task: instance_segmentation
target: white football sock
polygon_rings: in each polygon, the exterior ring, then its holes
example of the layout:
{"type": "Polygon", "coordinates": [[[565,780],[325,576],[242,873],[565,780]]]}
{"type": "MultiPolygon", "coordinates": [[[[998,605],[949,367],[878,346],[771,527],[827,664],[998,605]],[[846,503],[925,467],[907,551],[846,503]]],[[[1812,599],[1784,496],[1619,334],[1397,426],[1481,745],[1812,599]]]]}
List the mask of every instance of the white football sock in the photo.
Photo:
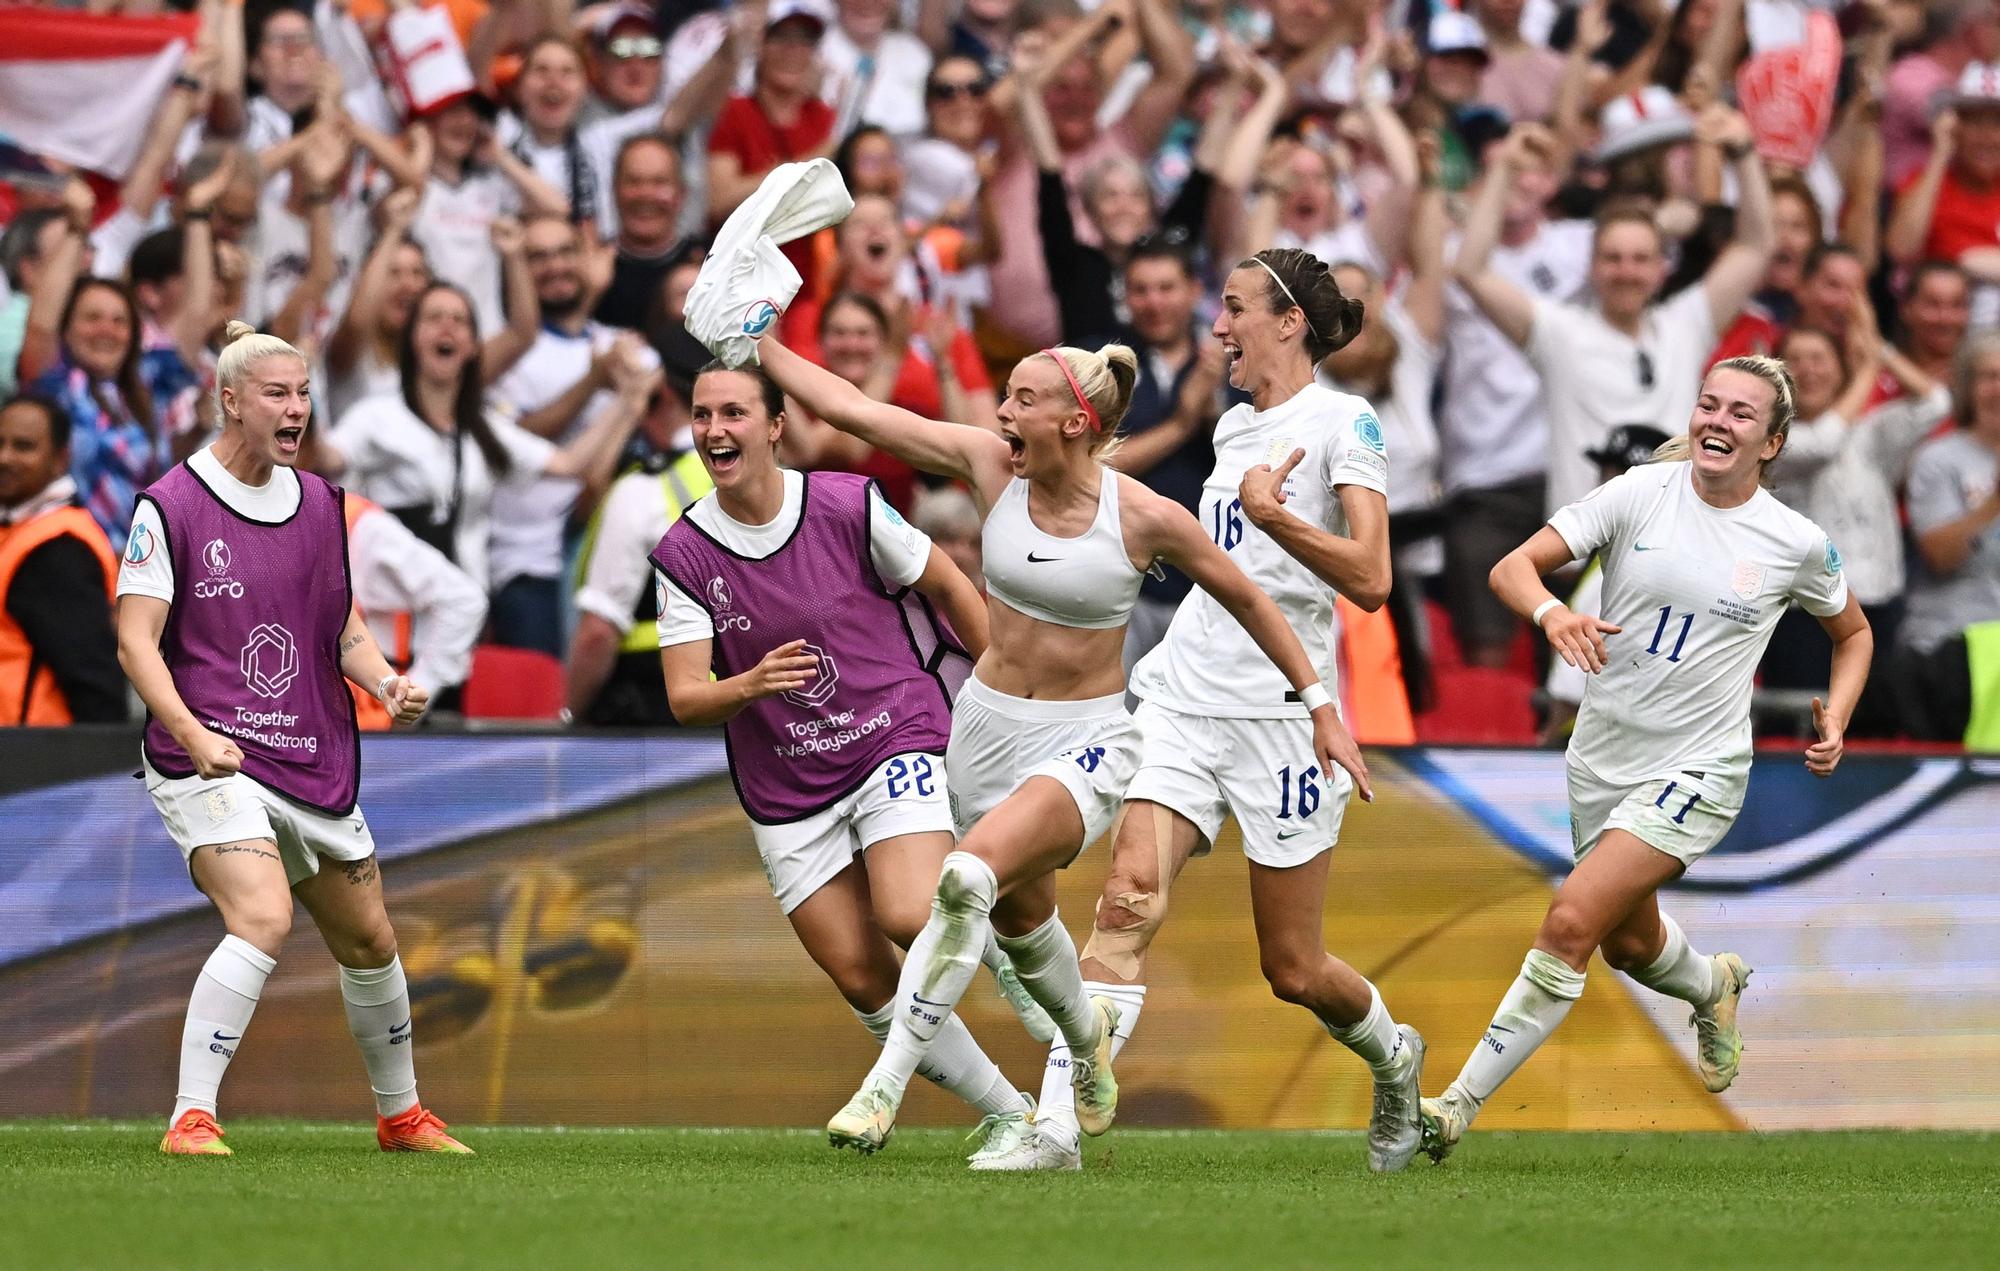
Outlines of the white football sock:
{"type": "Polygon", "coordinates": [[[1370,982],[1370,1007],[1362,1019],[1349,1026],[1336,1026],[1322,1019],[1322,1023],[1331,1036],[1363,1059],[1369,1066],[1374,1079],[1379,1082],[1392,1082],[1405,1078],[1408,1065],[1415,1060],[1414,1051],[1406,1052],[1401,1035],[1375,986],[1370,982]]]}
{"type": "MultiPolygon", "coordinates": [[[[1045,1068],[1036,1118],[1038,1124],[1062,1124],[1073,1139],[1078,1131],[1074,1111],[1074,1091],[1069,1074],[1070,1051],[1067,1043],[1059,1039],[1052,1044],[1045,1068]]],[[[1112,1052],[1114,1061],[1131,1037],[1144,1004],[1147,987],[1144,983],[1132,984],[1086,980],[1083,985],[1086,997],[1105,996],[1120,1007],[1119,1021],[1113,1035],[1112,1052]]]]}
{"type": "Polygon", "coordinates": [[[363,1056],[379,1115],[388,1119],[409,1110],[418,1103],[414,1066],[412,1020],[406,978],[398,956],[384,967],[365,969],[339,967],[339,977],[348,1026],[363,1056]]]}
{"type": "Polygon", "coordinates": [[[1016,973],[1031,996],[1048,1012],[1066,1043],[1074,1049],[1093,1046],[1097,1037],[1096,1016],[1084,989],[1076,948],[1057,911],[1041,926],[1021,937],[1000,937],[997,943],[1013,964],[1016,973]]]}
{"type": "Polygon", "coordinates": [[[912,944],[902,967],[889,1033],[882,1054],[868,1076],[868,1084],[885,1084],[900,1096],[968,986],[991,934],[990,913],[997,896],[997,879],[986,863],[967,853],[954,851],[946,857],[929,921],[912,944]]]}
{"type": "Polygon", "coordinates": [[[175,1123],[192,1107],[216,1114],[219,1084],[244,1035],[269,974],[275,969],[275,960],[236,935],[226,935],[203,965],[191,994],[182,1037],[176,1101],[169,1124],[175,1123]]]}
{"type": "MultiPolygon", "coordinates": [[[[967,1102],[984,1115],[1004,1115],[1028,1110],[1027,1102],[980,1047],[961,1020],[954,1013],[939,1030],[926,1056],[915,1072],[967,1102]]],[[[879,1043],[888,1037],[896,1003],[895,998],[872,1013],[853,1012],[879,1043]]]]}
{"type": "Polygon", "coordinates": [[[1538,948],[1527,955],[1521,972],[1505,994],[1488,1030],[1451,1086],[1459,1091],[1470,1119],[1499,1086],[1516,1072],[1563,1020],[1585,986],[1585,974],[1538,948]]]}
{"type": "Polygon", "coordinates": [[[1669,914],[1661,913],[1661,920],[1666,932],[1666,941],[1660,956],[1650,965],[1629,973],[1633,979],[1656,992],[1688,1002],[1699,1008],[1711,1007],[1720,995],[1721,986],[1715,974],[1713,960],[1691,947],[1683,930],[1669,914]]]}

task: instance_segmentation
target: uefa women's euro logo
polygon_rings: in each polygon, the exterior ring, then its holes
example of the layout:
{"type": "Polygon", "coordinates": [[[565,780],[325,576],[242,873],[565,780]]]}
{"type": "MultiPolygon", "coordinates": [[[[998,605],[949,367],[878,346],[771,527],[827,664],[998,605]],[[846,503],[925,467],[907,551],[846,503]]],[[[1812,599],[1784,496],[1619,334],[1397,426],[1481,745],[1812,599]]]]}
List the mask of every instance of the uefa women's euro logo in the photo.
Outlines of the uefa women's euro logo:
{"type": "Polygon", "coordinates": [[[761,299],[754,302],[746,308],[742,322],[741,329],[744,335],[753,338],[759,338],[767,332],[779,316],[779,307],[771,299],[761,299]]]}

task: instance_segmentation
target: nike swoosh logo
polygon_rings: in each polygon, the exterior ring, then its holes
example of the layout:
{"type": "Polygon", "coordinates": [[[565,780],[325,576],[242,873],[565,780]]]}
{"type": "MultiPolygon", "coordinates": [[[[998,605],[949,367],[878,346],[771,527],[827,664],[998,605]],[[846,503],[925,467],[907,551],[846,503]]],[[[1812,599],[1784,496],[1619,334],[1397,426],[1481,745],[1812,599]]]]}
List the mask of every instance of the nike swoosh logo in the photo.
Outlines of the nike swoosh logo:
{"type": "Polygon", "coordinates": [[[1028,554],[1027,558],[1030,563],[1048,563],[1062,560],[1063,558],[1046,557],[1038,556],[1032,551],[1028,554]]]}
{"type": "Polygon", "coordinates": [[[388,1031],[392,1034],[398,1034],[409,1028],[411,1023],[411,1019],[407,1019],[401,1024],[393,1027],[388,1031]]]}
{"type": "Polygon", "coordinates": [[[946,1003],[933,1001],[921,998],[921,997],[912,993],[913,1000],[924,1005],[942,1008],[950,1005],[946,1003]]]}
{"type": "Polygon", "coordinates": [[[1508,1035],[1513,1035],[1515,1030],[1494,1024],[1489,1024],[1489,1031],[1499,1032],[1508,1035]]]}
{"type": "Polygon", "coordinates": [[[1658,550],[1657,545],[1652,547],[1635,543],[1634,550],[1640,552],[1658,550]]]}
{"type": "Polygon", "coordinates": [[[226,1035],[215,1029],[213,1033],[213,1038],[218,1041],[226,1041],[239,1040],[242,1035],[226,1035]]]}
{"type": "Polygon", "coordinates": [[[1305,832],[1303,829],[1299,829],[1279,833],[1276,837],[1278,841],[1283,842],[1295,837],[1305,832]]]}

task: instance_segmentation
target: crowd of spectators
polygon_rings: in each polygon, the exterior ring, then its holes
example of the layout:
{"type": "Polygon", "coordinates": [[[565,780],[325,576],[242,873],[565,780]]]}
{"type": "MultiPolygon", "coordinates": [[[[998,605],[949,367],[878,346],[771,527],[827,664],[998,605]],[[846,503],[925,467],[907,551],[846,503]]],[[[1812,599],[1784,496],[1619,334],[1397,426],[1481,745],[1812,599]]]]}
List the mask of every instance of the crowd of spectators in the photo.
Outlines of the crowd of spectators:
{"type": "MultiPolygon", "coordinates": [[[[358,598],[386,649],[452,696],[482,642],[564,659],[569,713],[578,723],[665,723],[644,554],[707,483],[686,429],[693,373],[707,356],[680,325],[707,237],[779,162],[832,158],[856,200],[845,223],[786,247],[806,284],[781,321],[786,341],[872,395],[936,417],[992,426],[1005,368],[1038,347],[1122,340],[1140,353],[1141,377],[1113,464],[1193,508],[1211,464],[1210,430],[1234,398],[1209,326],[1223,274],[1262,246],[1309,249],[1367,306],[1362,332],[1321,367],[1325,382],[1370,399],[1388,440],[1394,569],[1387,663],[1357,647],[1350,666],[1401,672],[1401,709],[1360,723],[1364,737],[1401,741],[1465,700],[1455,687],[1511,683],[1557,740],[1579,686],[1544,672],[1526,629],[1485,587],[1492,564],[1652,437],[1683,431],[1705,366],[1742,351],[1781,355],[1798,381],[1799,420],[1768,477],[1774,494],[1828,528],[1877,633],[1877,673],[1852,734],[1958,741],[2000,666],[2000,3],[1895,0],[988,0],[451,0],[444,8],[478,87],[412,113],[383,53],[385,24],[420,0],[199,0],[185,57],[123,172],[83,172],[11,147],[0,190],[0,724],[123,718],[106,604],[137,492],[212,437],[215,354],[223,322],[240,315],[313,359],[316,413],[304,462],[387,514],[393,534],[351,535],[358,598]]],[[[783,442],[786,463],[866,472],[978,580],[978,522],[967,497],[793,409],[783,442]]],[[[1789,614],[1762,670],[1772,693],[1825,687],[1829,650],[1815,623],[1789,614]]],[[[1127,653],[1157,641],[1187,581],[1148,579],[1127,653]]],[[[175,0],[88,0],[75,21],[175,12],[175,0]]]]}

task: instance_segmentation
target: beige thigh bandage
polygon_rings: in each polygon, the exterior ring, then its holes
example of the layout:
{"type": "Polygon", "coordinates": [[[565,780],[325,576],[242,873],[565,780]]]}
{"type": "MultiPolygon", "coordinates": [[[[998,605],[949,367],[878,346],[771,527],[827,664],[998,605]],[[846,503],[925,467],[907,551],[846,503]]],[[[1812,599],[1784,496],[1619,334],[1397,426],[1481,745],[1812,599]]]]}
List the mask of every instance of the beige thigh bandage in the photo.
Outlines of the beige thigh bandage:
{"type": "MultiPolygon", "coordinates": [[[[1171,846],[1174,814],[1156,802],[1151,804],[1155,838],[1157,891],[1127,891],[1108,898],[1117,906],[1136,916],[1137,922],[1122,927],[1106,927],[1102,912],[1106,896],[1100,896],[1095,910],[1092,932],[1080,956],[1086,960],[1094,959],[1125,981],[1137,979],[1145,951],[1165,920],[1172,874],[1171,846]]],[[[1112,831],[1115,874],[1115,852],[1130,803],[1121,807],[1112,831]]]]}

